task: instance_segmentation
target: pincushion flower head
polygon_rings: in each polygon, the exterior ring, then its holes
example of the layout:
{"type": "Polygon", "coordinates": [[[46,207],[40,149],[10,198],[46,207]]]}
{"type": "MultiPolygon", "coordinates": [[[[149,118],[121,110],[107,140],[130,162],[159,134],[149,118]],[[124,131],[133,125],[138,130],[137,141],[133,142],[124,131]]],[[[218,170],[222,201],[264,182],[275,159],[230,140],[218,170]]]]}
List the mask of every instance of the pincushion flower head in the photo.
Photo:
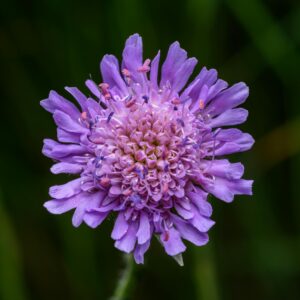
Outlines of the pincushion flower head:
{"type": "Polygon", "coordinates": [[[242,163],[230,163],[223,155],[249,150],[255,141],[250,135],[234,128],[227,127],[245,122],[248,114],[247,110],[237,107],[245,101],[248,95],[248,87],[242,82],[229,87],[226,81],[217,78],[217,70],[204,68],[188,85],[187,83],[197,62],[196,58],[189,58],[178,42],[172,44],[160,69],[160,52],[152,59],[143,60],[142,39],[137,33],[128,38],[124,48],[121,66],[114,55],[105,55],[100,64],[102,83],[87,80],[86,84],[91,95],[87,96],[74,86],[65,88],[78,101],[76,105],[53,91],[50,92],[49,97],[41,102],[42,107],[52,113],[57,127],[57,141],[50,139],[44,139],[43,154],[56,162],[51,169],[53,174],[63,173],[76,174],[76,178],[64,184],[51,187],[49,193],[52,199],[44,204],[52,214],[59,214],[75,209],[71,223],[76,227],[83,222],[93,228],[97,227],[110,215],[114,215],[115,219],[111,235],[116,248],[127,253],[133,252],[136,263],[144,263],[144,253],[148,250],[153,234],[158,237],[167,254],[175,257],[185,251],[186,247],[183,240],[188,240],[198,246],[205,245],[208,241],[208,231],[215,223],[211,220],[212,208],[206,197],[210,194],[226,202],[230,202],[239,194],[251,195],[252,181],[241,179],[244,169],[242,163]]]}

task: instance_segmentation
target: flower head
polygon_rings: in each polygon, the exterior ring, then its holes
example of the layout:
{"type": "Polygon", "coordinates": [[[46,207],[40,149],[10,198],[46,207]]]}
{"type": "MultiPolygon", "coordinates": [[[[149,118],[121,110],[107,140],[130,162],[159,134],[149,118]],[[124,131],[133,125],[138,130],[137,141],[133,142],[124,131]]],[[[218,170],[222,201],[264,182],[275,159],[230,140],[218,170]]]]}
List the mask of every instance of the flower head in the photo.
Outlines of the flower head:
{"type": "Polygon", "coordinates": [[[237,107],[245,101],[248,95],[248,87],[242,82],[229,87],[225,81],[218,79],[216,70],[203,68],[191,83],[186,85],[197,62],[196,58],[187,58],[187,54],[176,41],[170,47],[159,76],[160,51],[152,61],[142,58],[142,38],[136,33],[126,40],[121,68],[116,58],[112,55],[105,55],[100,64],[103,82],[99,84],[87,79],[86,84],[92,95],[87,97],[75,87],[66,87],[67,91],[78,101],[78,107],[52,90],[46,100],[41,101],[41,105],[52,114],[57,127],[57,141],[45,139],[42,153],[56,162],[50,170],[55,174],[62,173],[77,174],[77,178],[65,184],[51,187],[49,193],[53,199],[44,204],[50,213],[59,214],[75,209],[72,221],[74,226],[79,226],[83,222],[93,228],[99,226],[109,214],[114,214],[116,218],[111,236],[115,241],[115,247],[127,253],[133,252],[137,263],[143,263],[144,253],[148,250],[152,236],[156,234],[168,255],[175,256],[185,251],[186,247],[182,240],[187,240],[201,247],[208,242],[208,231],[215,223],[211,220],[212,208],[207,199],[208,193],[226,202],[231,202],[236,194],[251,195],[252,181],[241,179],[244,171],[243,165],[239,163],[231,163],[220,156],[248,150],[253,145],[254,139],[248,134],[232,128],[220,128],[242,123],[247,119],[248,111],[237,107]]]}

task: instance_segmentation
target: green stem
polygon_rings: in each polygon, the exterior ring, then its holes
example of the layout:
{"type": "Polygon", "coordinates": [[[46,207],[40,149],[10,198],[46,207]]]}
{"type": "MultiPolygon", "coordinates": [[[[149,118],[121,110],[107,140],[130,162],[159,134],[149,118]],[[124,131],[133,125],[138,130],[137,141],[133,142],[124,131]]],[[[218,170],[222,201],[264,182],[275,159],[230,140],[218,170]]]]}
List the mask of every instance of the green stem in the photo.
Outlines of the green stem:
{"type": "Polygon", "coordinates": [[[134,265],[134,261],[132,255],[125,254],[124,256],[125,266],[124,270],[123,270],[119,280],[118,280],[116,288],[112,297],[110,300],[125,300],[129,290],[129,288],[133,278],[134,265]]]}

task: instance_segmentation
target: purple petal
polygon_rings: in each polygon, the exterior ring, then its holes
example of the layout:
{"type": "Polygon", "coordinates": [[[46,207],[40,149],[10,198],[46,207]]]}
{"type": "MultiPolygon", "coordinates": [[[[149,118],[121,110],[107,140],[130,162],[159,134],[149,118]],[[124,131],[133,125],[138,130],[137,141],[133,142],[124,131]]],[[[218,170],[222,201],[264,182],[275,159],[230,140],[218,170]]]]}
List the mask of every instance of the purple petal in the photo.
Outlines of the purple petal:
{"type": "Polygon", "coordinates": [[[83,216],[83,220],[89,227],[94,228],[98,227],[106,218],[109,213],[110,212],[105,212],[103,213],[95,211],[87,211],[83,216]]]}
{"type": "Polygon", "coordinates": [[[225,142],[224,144],[216,149],[215,148],[214,154],[218,156],[221,155],[225,155],[239,152],[243,152],[248,150],[252,147],[254,143],[254,139],[253,138],[250,134],[246,133],[244,133],[238,130],[228,129],[229,130],[224,130],[220,131],[220,136],[218,133],[217,140],[225,142]],[[222,137],[221,135],[222,132],[222,137]]]}
{"type": "Polygon", "coordinates": [[[89,112],[91,119],[94,119],[98,116],[96,115],[101,115],[101,111],[100,106],[94,99],[90,98],[88,98],[87,101],[87,111],[89,112]]]}
{"type": "Polygon", "coordinates": [[[129,226],[127,222],[124,217],[124,215],[121,211],[118,215],[116,220],[114,226],[113,230],[111,234],[112,239],[116,240],[120,239],[125,235],[128,230],[129,226]]]}
{"type": "Polygon", "coordinates": [[[48,99],[40,101],[41,106],[46,110],[52,113],[54,113],[54,111],[59,110],[65,112],[65,113],[70,115],[74,118],[76,118],[80,115],[79,111],[74,104],[67,100],[63,97],[54,91],[50,91],[48,99]]]}
{"type": "Polygon", "coordinates": [[[245,83],[241,82],[236,84],[224,91],[220,93],[213,99],[211,101],[206,110],[210,115],[215,116],[227,110],[235,107],[243,103],[247,98],[249,94],[249,89],[248,87],[245,83]]]}
{"type": "Polygon", "coordinates": [[[165,249],[166,253],[172,256],[176,255],[185,251],[186,249],[186,247],[182,241],[179,232],[173,227],[169,229],[168,234],[167,233],[168,238],[165,238],[166,235],[164,233],[160,235],[160,240],[163,245],[165,249]]]}
{"type": "Polygon", "coordinates": [[[81,193],[80,196],[80,201],[73,215],[72,221],[73,227],[77,227],[81,224],[84,219],[86,212],[95,207],[99,207],[100,203],[105,196],[106,194],[105,192],[101,192],[91,193],[85,192],[87,193],[81,193]]]}
{"type": "Polygon", "coordinates": [[[150,80],[152,84],[153,88],[159,89],[158,88],[158,73],[160,57],[160,51],[158,51],[158,53],[152,61],[151,64],[150,76],[150,80]]]}
{"type": "Polygon", "coordinates": [[[212,208],[211,204],[207,201],[207,196],[208,194],[201,189],[199,188],[194,187],[195,191],[188,191],[187,194],[188,198],[196,205],[201,215],[208,217],[210,217],[212,214],[212,208]]]}
{"type": "Polygon", "coordinates": [[[101,96],[100,89],[93,80],[89,79],[85,81],[85,83],[89,90],[98,98],[102,97],[101,96]]]}
{"type": "Polygon", "coordinates": [[[65,88],[77,101],[81,107],[84,112],[86,109],[86,103],[87,97],[76,87],[65,87],[65,88]]]}
{"type": "Polygon", "coordinates": [[[123,61],[124,67],[132,66],[133,68],[131,69],[137,68],[141,66],[143,62],[143,48],[142,39],[140,35],[138,34],[132,34],[126,41],[123,53],[123,61]],[[128,57],[125,56],[129,55],[128,56],[128,57]]]}
{"type": "Polygon", "coordinates": [[[230,163],[228,160],[225,159],[223,160],[206,161],[202,161],[202,164],[205,169],[205,172],[214,176],[226,178],[230,180],[236,179],[240,179],[243,175],[244,171],[244,166],[240,163],[230,163]]]}
{"type": "Polygon", "coordinates": [[[42,153],[46,156],[51,158],[52,149],[57,145],[59,145],[59,143],[51,139],[44,139],[43,142],[43,146],[42,153]]]}
{"type": "Polygon", "coordinates": [[[100,66],[102,77],[104,82],[109,84],[110,88],[117,87],[120,92],[122,96],[127,96],[128,92],[126,85],[120,74],[119,65],[117,58],[112,55],[105,55],[102,60],[100,66]]]}
{"type": "Polygon", "coordinates": [[[72,156],[76,155],[87,154],[88,151],[83,147],[84,146],[74,144],[71,144],[67,145],[58,145],[53,148],[51,154],[53,158],[60,158],[68,156],[72,156]]]}
{"type": "Polygon", "coordinates": [[[214,221],[200,214],[200,213],[197,206],[196,208],[196,205],[193,205],[194,215],[195,215],[194,218],[189,221],[191,224],[201,232],[208,232],[209,230],[215,223],[214,221]]]}
{"type": "Polygon", "coordinates": [[[221,79],[219,79],[211,86],[210,86],[207,97],[209,101],[207,103],[217,95],[223,90],[227,88],[228,87],[228,83],[225,81],[221,79]]]}
{"type": "Polygon", "coordinates": [[[225,126],[236,125],[240,124],[245,122],[248,116],[248,111],[245,109],[241,108],[237,108],[235,109],[230,109],[224,112],[218,116],[210,120],[209,124],[212,128],[225,126]]]}
{"type": "Polygon", "coordinates": [[[55,111],[53,117],[57,126],[58,126],[64,130],[74,133],[87,133],[88,131],[89,130],[85,127],[78,123],[78,121],[74,121],[69,115],[61,111],[57,111],[59,110],[55,111]]]}
{"type": "Polygon", "coordinates": [[[185,219],[190,219],[194,217],[194,213],[190,210],[186,209],[180,205],[180,201],[178,201],[179,203],[176,202],[174,205],[175,208],[179,215],[185,219]]]}
{"type": "Polygon", "coordinates": [[[111,211],[118,205],[118,198],[111,198],[108,196],[106,197],[105,197],[100,206],[100,207],[93,209],[93,211],[102,212],[100,213],[111,211]]]}
{"type": "Polygon", "coordinates": [[[125,68],[130,71],[132,77],[135,82],[142,82],[143,75],[138,72],[138,68],[142,66],[143,62],[143,48],[142,39],[138,34],[134,34],[127,39],[123,52],[122,70],[124,68],[125,68]]]}
{"type": "Polygon", "coordinates": [[[80,194],[78,194],[73,197],[72,197],[65,199],[56,199],[50,200],[44,203],[44,206],[50,213],[55,214],[61,214],[66,212],[77,207],[80,202],[80,194]]]}
{"type": "Polygon", "coordinates": [[[237,179],[239,180],[229,180],[222,178],[216,177],[213,185],[207,185],[205,186],[206,190],[212,194],[216,197],[226,202],[232,202],[234,198],[235,195],[252,195],[252,187],[253,181],[251,180],[237,179]]]}
{"type": "Polygon", "coordinates": [[[82,179],[81,178],[77,178],[77,179],[70,181],[67,183],[62,185],[52,186],[49,190],[49,192],[50,196],[56,199],[60,199],[67,198],[71,197],[77,194],[81,191],[81,183],[82,179]]]}
{"type": "Polygon", "coordinates": [[[144,262],[144,255],[149,248],[150,244],[150,238],[148,241],[141,245],[138,244],[135,249],[134,254],[134,258],[136,263],[139,264],[143,264],[144,262]]]}
{"type": "Polygon", "coordinates": [[[201,232],[205,233],[209,231],[210,229],[215,223],[214,221],[208,218],[204,217],[199,214],[200,215],[194,218],[190,221],[192,225],[196,228],[201,232]]]}
{"type": "Polygon", "coordinates": [[[160,86],[163,86],[167,81],[171,82],[175,74],[179,68],[180,68],[187,58],[187,52],[181,48],[179,43],[178,42],[174,42],[169,48],[166,60],[165,61],[162,66],[162,72],[160,86]]]}
{"type": "Polygon", "coordinates": [[[127,253],[129,253],[133,251],[136,241],[136,235],[138,227],[138,226],[137,222],[131,224],[130,225],[126,234],[120,239],[115,241],[115,244],[114,244],[116,248],[127,253]]]}
{"type": "Polygon", "coordinates": [[[121,186],[112,186],[109,191],[109,195],[113,197],[120,195],[122,192],[121,188],[119,187],[121,186]]]}
{"type": "Polygon", "coordinates": [[[202,246],[206,244],[208,241],[208,236],[206,233],[200,232],[194,227],[186,221],[185,221],[178,217],[174,215],[172,215],[172,217],[173,221],[176,226],[176,228],[179,232],[182,237],[187,240],[198,246],[202,246]]]}
{"type": "Polygon", "coordinates": [[[217,79],[217,71],[214,69],[207,70],[207,68],[205,67],[203,67],[198,75],[191,84],[194,87],[190,91],[188,95],[194,100],[197,100],[204,85],[206,85],[209,87],[215,83],[217,79]],[[193,84],[196,82],[197,82],[197,84],[193,84]]]}
{"type": "Polygon", "coordinates": [[[69,174],[77,174],[83,171],[83,166],[78,164],[74,164],[65,162],[61,162],[56,164],[51,167],[51,172],[54,174],[66,173],[69,174]]]}
{"type": "Polygon", "coordinates": [[[61,144],[49,139],[45,139],[44,141],[44,145],[42,151],[43,154],[48,157],[59,160],[60,159],[64,157],[76,155],[82,155],[87,153],[88,152],[83,146],[74,144],[61,144]]]}
{"type": "Polygon", "coordinates": [[[173,80],[170,80],[171,86],[172,84],[172,89],[179,92],[185,85],[193,72],[194,69],[196,64],[197,64],[197,59],[193,58],[191,58],[185,61],[185,62],[179,69],[175,74],[173,80]]]}
{"type": "Polygon", "coordinates": [[[79,143],[80,141],[80,133],[74,133],[68,132],[64,130],[63,129],[58,127],[57,130],[57,137],[60,142],[69,143],[79,143]]]}
{"type": "Polygon", "coordinates": [[[139,228],[137,232],[138,244],[143,244],[147,242],[150,238],[151,237],[150,224],[148,215],[142,212],[141,211],[140,217],[139,228]]]}

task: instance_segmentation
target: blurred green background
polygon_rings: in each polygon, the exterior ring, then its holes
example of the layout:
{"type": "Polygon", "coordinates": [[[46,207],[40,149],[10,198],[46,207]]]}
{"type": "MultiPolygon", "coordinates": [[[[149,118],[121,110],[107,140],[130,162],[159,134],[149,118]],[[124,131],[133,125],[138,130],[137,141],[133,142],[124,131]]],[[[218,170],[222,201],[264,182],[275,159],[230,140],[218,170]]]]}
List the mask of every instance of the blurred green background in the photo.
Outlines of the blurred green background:
{"type": "Polygon", "coordinates": [[[66,181],[68,176],[55,176],[50,174],[51,161],[41,155],[42,138],[55,136],[55,127],[50,115],[39,106],[39,101],[47,96],[51,88],[65,95],[64,86],[77,86],[85,91],[84,82],[90,75],[100,83],[99,62],[104,53],[113,53],[120,57],[125,40],[130,34],[137,32],[144,37],[145,57],[153,57],[160,48],[165,56],[169,44],[177,39],[191,56],[199,58],[198,70],[204,65],[218,69],[220,77],[231,83],[245,81],[250,87],[250,98],[244,106],[250,110],[249,121],[241,128],[251,133],[257,141],[252,151],[231,157],[233,161],[242,160],[246,167],[246,177],[255,179],[254,197],[238,197],[230,206],[213,198],[215,227],[211,231],[210,245],[200,248],[190,245],[184,255],[185,267],[180,269],[155,240],[146,256],[146,264],[136,268],[134,286],[128,299],[195,299],[199,300],[244,299],[300,299],[300,201],[299,196],[300,174],[300,83],[299,79],[300,59],[300,1],[260,0],[243,1],[233,0],[140,1],[136,0],[119,1],[115,0],[95,1],[30,0],[26,1],[1,1],[0,49],[1,61],[1,166],[0,201],[0,300],[50,299],[108,299],[113,291],[123,265],[122,254],[115,249],[109,236],[113,220],[108,220],[95,231],[83,225],[77,229],[72,228],[70,213],[59,216],[49,215],[42,205],[48,198],[48,186],[66,181]]]}

